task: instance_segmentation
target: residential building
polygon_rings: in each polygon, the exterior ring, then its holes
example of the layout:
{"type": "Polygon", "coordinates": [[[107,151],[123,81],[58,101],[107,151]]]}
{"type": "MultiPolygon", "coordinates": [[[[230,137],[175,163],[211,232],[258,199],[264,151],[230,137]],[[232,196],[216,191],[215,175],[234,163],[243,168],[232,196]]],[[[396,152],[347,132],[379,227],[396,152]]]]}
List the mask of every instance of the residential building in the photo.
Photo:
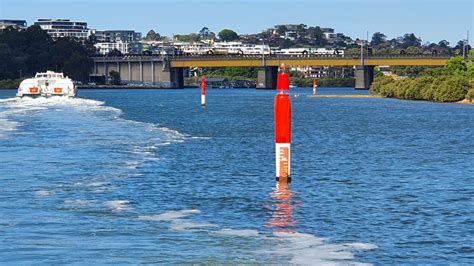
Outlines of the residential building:
{"type": "Polygon", "coordinates": [[[60,38],[64,37],[75,38],[83,40],[86,40],[89,36],[95,32],[95,30],[91,30],[87,28],[87,22],[81,21],[72,21],[68,19],[37,19],[39,20],[33,24],[40,26],[44,30],[53,38],[60,38]]]}
{"type": "Polygon", "coordinates": [[[115,49],[119,50],[124,54],[138,54],[142,53],[143,49],[143,43],[141,43],[141,33],[130,30],[107,30],[99,31],[95,31],[96,39],[98,43],[95,45],[99,50],[101,54],[106,54],[111,51],[115,49]]]}
{"type": "Polygon", "coordinates": [[[119,51],[123,54],[128,54],[130,51],[130,43],[126,42],[119,41],[117,42],[99,42],[94,45],[98,50],[98,54],[106,55],[110,52],[115,49],[119,51]]]}
{"type": "Polygon", "coordinates": [[[9,27],[12,27],[16,29],[25,29],[27,28],[27,24],[26,20],[18,20],[4,19],[0,19],[0,31],[1,31],[9,27]]]}
{"type": "Polygon", "coordinates": [[[140,32],[136,32],[132,30],[106,30],[102,31],[96,31],[96,33],[95,34],[98,42],[118,42],[118,41],[131,43],[134,42],[140,42],[142,37],[140,32]]]}

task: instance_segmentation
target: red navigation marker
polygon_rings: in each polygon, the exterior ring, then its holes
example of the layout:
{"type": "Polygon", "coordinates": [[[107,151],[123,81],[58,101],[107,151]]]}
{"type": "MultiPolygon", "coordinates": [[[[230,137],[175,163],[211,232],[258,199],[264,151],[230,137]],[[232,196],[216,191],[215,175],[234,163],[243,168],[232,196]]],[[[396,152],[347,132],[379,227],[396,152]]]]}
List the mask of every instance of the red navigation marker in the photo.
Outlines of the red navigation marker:
{"type": "Polygon", "coordinates": [[[317,84],[317,80],[315,78],[313,81],[313,95],[316,95],[317,84]]]}
{"type": "Polygon", "coordinates": [[[201,105],[204,106],[206,105],[206,80],[205,76],[202,76],[201,83],[201,105]]]}
{"type": "Polygon", "coordinates": [[[275,97],[274,113],[275,127],[275,144],[276,166],[276,179],[281,183],[287,183],[291,182],[290,162],[291,154],[290,148],[291,144],[291,107],[290,98],[288,94],[289,88],[289,76],[283,63],[280,68],[280,73],[278,74],[277,85],[278,94],[275,97]]]}

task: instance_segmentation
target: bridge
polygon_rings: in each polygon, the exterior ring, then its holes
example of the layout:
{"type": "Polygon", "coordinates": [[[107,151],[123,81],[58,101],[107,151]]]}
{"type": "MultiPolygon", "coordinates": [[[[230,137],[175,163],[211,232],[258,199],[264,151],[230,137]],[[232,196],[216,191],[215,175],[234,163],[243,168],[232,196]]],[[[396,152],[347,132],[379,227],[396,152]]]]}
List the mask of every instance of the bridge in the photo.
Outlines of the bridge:
{"type": "Polygon", "coordinates": [[[276,88],[276,80],[278,68],[282,62],[289,66],[328,66],[355,67],[356,89],[368,89],[373,80],[375,66],[444,66],[449,57],[445,55],[373,55],[360,57],[356,55],[309,55],[304,55],[218,55],[155,56],[143,56],[131,55],[120,57],[94,57],[94,73],[108,76],[111,70],[117,71],[120,75],[122,81],[129,83],[139,83],[162,87],[177,88],[184,87],[184,72],[191,67],[254,67],[258,68],[257,88],[272,89],[276,88]]]}

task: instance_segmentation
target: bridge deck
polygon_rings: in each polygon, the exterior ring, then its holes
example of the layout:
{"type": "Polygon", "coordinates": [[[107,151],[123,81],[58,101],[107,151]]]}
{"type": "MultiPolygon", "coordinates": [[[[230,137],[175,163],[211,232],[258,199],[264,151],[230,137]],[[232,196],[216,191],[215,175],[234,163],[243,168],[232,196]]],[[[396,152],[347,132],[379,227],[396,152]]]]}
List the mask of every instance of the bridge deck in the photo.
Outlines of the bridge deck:
{"type": "MultiPolygon", "coordinates": [[[[170,63],[170,67],[244,67],[278,66],[282,63],[291,66],[354,66],[361,65],[360,57],[351,55],[342,56],[340,55],[296,55],[292,56],[278,55],[266,55],[263,59],[262,55],[197,55],[195,56],[171,56],[166,58],[170,63]]],[[[364,65],[370,66],[443,66],[450,57],[445,55],[375,55],[364,57],[364,65]]],[[[93,58],[95,63],[120,62],[140,62],[163,61],[163,57],[159,56],[137,56],[130,55],[122,57],[97,57],[93,58]]]]}
{"type": "MultiPolygon", "coordinates": [[[[282,63],[291,66],[354,66],[361,65],[361,61],[359,57],[351,56],[267,56],[265,59],[260,56],[213,56],[191,57],[177,57],[171,59],[171,67],[223,67],[232,66],[251,67],[274,66],[278,66],[282,63]]],[[[444,66],[449,57],[445,56],[405,56],[402,55],[398,56],[369,56],[364,58],[364,65],[369,66],[379,66],[383,65],[394,66],[444,66]]]]}

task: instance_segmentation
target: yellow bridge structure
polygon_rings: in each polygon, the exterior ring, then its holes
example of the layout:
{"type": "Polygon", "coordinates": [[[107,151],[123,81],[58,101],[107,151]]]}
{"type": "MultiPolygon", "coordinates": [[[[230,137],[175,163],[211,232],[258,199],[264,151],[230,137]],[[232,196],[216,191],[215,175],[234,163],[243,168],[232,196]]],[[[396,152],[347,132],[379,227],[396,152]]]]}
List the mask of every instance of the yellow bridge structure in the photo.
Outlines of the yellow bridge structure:
{"type": "Polygon", "coordinates": [[[122,81],[132,83],[143,83],[163,87],[178,88],[183,87],[183,74],[186,69],[192,68],[221,67],[253,67],[258,68],[257,88],[272,89],[276,87],[277,68],[283,63],[289,66],[322,66],[355,67],[356,89],[368,89],[373,80],[374,66],[444,66],[450,57],[445,55],[371,55],[362,57],[353,55],[294,55],[290,56],[282,55],[197,55],[175,56],[137,56],[107,57],[94,57],[94,74],[109,76],[111,70],[119,72],[122,81]]]}

